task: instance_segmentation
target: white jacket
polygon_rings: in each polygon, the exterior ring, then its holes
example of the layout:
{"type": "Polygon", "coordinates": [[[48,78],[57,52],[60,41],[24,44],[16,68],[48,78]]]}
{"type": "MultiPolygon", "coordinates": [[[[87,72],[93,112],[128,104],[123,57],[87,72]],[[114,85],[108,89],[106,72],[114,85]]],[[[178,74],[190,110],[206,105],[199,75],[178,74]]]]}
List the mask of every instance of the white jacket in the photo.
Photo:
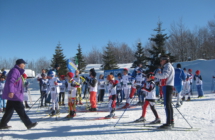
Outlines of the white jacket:
{"type": "Polygon", "coordinates": [[[161,74],[159,74],[158,71],[155,75],[156,78],[164,80],[165,82],[164,86],[174,86],[174,83],[175,71],[172,65],[170,64],[172,63],[166,63],[164,66],[163,70],[162,70],[161,74]]]}

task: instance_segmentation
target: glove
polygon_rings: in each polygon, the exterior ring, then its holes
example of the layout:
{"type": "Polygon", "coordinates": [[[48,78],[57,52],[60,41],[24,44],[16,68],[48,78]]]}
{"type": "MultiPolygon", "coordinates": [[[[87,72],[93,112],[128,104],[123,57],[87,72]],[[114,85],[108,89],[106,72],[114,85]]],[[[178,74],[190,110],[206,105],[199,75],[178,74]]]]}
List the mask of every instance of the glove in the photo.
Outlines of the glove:
{"type": "Polygon", "coordinates": [[[55,81],[54,84],[57,85],[59,84],[55,81]]]}

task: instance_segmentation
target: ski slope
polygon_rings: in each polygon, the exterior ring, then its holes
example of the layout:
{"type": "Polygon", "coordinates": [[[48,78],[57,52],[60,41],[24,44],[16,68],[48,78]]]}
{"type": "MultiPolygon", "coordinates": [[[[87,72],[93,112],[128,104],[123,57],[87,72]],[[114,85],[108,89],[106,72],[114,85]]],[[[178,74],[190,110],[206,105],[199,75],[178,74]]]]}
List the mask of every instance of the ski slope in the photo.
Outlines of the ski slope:
{"type": "MultiPolygon", "coordinates": [[[[0,135],[1,139],[23,139],[27,140],[31,139],[50,140],[90,140],[104,140],[102,139],[110,140],[114,140],[118,139],[122,140],[133,139],[141,140],[145,139],[166,140],[214,140],[215,138],[215,93],[211,93],[211,76],[215,68],[214,66],[215,60],[197,60],[195,61],[183,62],[181,67],[191,68],[195,70],[200,69],[203,77],[205,97],[200,99],[196,98],[198,93],[195,90],[190,102],[184,102],[184,103],[179,110],[184,116],[193,128],[199,128],[199,131],[189,131],[185,129],[190,127],[183,118],[181,114],[174,108],[174,113],[175,127],[181,127],[176,131],[163,131],[143,130],[139,130],[145,128],[143,123],[137,124],[130,124],[128,123],[140,117],[142,112],[140,106],[127,109],[123,117],[119,122],[119,123],[115,128],[114,125],[118,119],[102,120],[95,120],[95,118],[103,117],[109,114],[109,112],[95,112],[91,113],[77,112],[77,116],[71,120],[63,120],[61,119],[67,115],[67,107],[61,107],[61,114],[56,121],[56,117],[45,119],[40,118],[48,115],[48,108],[38,108],[39,104],[37,102],[31,110],[27,112],[32,121],[39,121],[38,125],[34,128],[28,131],[17,115],[15,112],[11,120],[8,124],[12,126],[12,128],[8,130],[1,130],[0,135]]],[[[39,97],[38,83],[35,79],[31,79],[31,95],[34,103],[39,97]]],[[[165,113],[164,108],[161,104],[157,104],[156,108],[163,124],[165,121],[165,113]]],[[[106,102],[98,104],[98,110],[108,110],[107,105],[108,96],[106,93],[105,100],[106,102]]],[[[153,121],[154,117],[149,107],[146,116],[147,121],[153,121]]],[[[86,101],[84,99],[84,106],[77,106],[77,110],[85,110],[86,101]]],[[[124,110],[117,110],[115,114],[120,117],[124,110]]],[[[135,98],[131,104],[137,104],[137,99],[135,98]]],[[[176,98],[175,96],[172,101],[175,105],[176,98]]],[[[123,102],[120,106],[124,106],[123,102]]]]}

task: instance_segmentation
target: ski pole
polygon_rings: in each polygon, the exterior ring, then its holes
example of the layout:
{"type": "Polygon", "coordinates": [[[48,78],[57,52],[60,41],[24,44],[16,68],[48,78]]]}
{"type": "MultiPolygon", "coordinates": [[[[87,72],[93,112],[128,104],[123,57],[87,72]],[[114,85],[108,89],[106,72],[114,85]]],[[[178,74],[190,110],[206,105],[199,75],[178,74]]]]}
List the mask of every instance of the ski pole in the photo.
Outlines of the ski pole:
{"type": "Polygon", "coordinates": [[[29,108],[30,109],[25,112],[27,112],[38,102],[41,98],[40,96],[39,99],[35,101],[33,105],[29,108]]]}
{"type": "MultiPolygon", "coordinates": [[[[115,127],[123,116],[127,109],[128,108],[126,108],[118,120],[114,126],[115,127]]],[[[135,97],[135,95],[130,102],[130,104],[131,104],[133,100],[135,97]]]]}
{"type": "Polygon", "coordinates": [[[176,107],[172,102],[172,104],[174,107],[174,109],[175,107],[177,111],[178,111],[187,123],[191,128],[193,128],[187,120],[178,109],[178,107],[177,109],[176,107]]]}

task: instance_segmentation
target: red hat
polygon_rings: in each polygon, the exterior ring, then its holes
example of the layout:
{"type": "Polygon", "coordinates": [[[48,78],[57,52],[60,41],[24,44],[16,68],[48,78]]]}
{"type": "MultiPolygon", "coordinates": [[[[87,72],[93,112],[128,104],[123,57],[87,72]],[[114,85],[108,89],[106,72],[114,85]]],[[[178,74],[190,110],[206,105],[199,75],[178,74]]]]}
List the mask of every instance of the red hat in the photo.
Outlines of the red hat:
{"type": "Polygon", "coordinates": [[[60,78],[64,80],[65,79],[65,75],[61,75],[60,78]]]}
{"type": "Polygon", "coordinates": [[[124,71],[128,71],[128,69],[126,68],[124,68],[124,71]]]}
{"type": "Polygon", "coordinates": [[[73,78],[74,74],[72,72],[68,72],[67,75],[68,76],[71,78],[73,78]]]}
{"type": "Polygon", "coordinates": [[[192,72],[192,69],[188,69],[188,72],[192,72]]]}
{"type": "Polygon", "coordinates": [[[200,70],[197,70],[196,73],[196,75],[200,75],[200,70]]]}
{"type": "Polygon", "coordinates": [[[26,79],[27,78],[27,74],[24,73],[22,76],[24,76],[22,77],[26,79]]]}

